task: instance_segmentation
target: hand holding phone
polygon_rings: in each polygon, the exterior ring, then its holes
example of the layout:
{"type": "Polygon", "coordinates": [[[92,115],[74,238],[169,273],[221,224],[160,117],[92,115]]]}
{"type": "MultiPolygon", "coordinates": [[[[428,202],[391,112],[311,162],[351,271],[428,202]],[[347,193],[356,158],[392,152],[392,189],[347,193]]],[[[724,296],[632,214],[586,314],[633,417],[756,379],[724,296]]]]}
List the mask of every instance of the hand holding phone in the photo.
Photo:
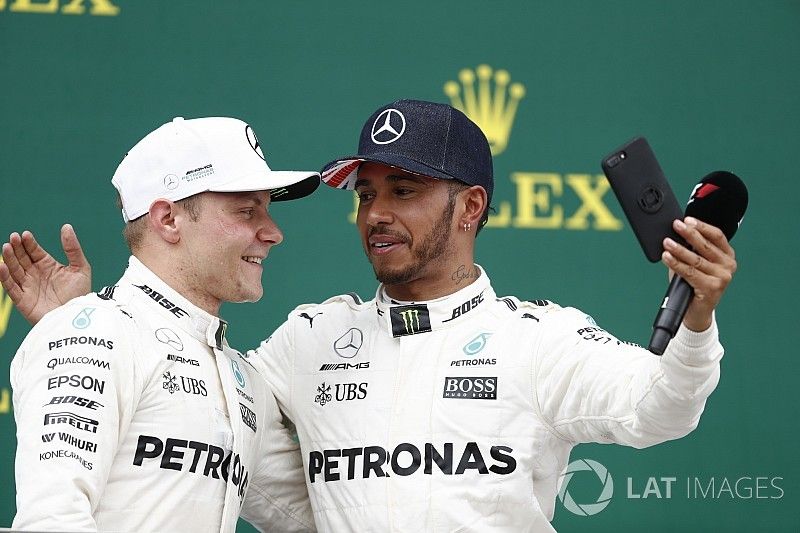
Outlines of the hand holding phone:
{"type": "Polygon", "coordinates": [[[637,137],[602,159],[601,166],[647,258],[652,262],[660,261],[663,250],[663,239],[669,237],[682,244],[684,240],[672,229],[672,222],[676,219],[683,219],[683,212],[653,152],[645,138],[637,137]]]}

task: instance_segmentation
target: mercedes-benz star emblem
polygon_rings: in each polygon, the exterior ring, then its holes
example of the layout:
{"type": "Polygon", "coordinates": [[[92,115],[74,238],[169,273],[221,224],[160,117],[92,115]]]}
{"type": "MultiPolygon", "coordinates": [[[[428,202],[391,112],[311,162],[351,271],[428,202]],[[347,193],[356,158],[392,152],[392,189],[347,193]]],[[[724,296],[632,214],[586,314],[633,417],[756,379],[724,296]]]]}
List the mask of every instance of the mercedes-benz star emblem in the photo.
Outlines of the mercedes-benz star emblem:
{"type": "Polygon", "coordinates": [[[155,335],[156,339],[160,342],[168,345],[178,351],[182,351],[184,347],[182,342],[179,336],[175,332],[168,328],[161,328],[155,331],[155,335]]]}
{"type": "Polygon", "coordinates": [[[177,188],[179,184],[179,181],[177,176],[173,174],[170,174],[164,177],[164,184],[165,188],[169,190],[173,190],[177,188]]]}
{"type": "Polygon", "coordinates": [[[263,161],[265,158],[258,139],[253,129],[248,125],[246,127],[246,136],[248,141],[250,145],[257,154],[263,161]]]}
{"type": "Polygon", "coordinates": [[[357,328],[351,328],[338,339],[334,342],[333,347],[335,351],[340,357],[347,358],[352,358],[357,355],[363,343],[363,334],[361,330],[357,328]]]}
{"type": "Polygon", "coordinates": [[[371,135],[372,141],[376,144],[389,144],[395,141],[401,137],[405,131],[406,123],[404,115],[399,111],[393,108],[385,110],[378,115],[372,127],[371,135]]]}

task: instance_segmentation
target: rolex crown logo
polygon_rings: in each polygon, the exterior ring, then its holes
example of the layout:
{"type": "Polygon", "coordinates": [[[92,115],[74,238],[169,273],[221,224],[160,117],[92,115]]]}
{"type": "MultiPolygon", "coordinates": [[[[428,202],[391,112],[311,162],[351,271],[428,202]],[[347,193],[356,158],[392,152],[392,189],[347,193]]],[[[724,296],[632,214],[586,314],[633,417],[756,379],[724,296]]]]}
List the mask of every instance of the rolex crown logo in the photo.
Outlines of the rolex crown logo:
{"type": "Polygon", "coordinates": [[[494,70],[488,65],[480,65],[474,70],[464,69],[459,72],[459,82],[451,81],[446,82],[443,89],[454,107],[464,113],[481,128],[490,144],[492,154],[497,155],[503,152],[506,148],[519,102],[525,95],[525,87],[520,83],[510,83],[510,76],[507,70],[494,70]],[[477,77],[477,89],[475,82],[477,77]]]}

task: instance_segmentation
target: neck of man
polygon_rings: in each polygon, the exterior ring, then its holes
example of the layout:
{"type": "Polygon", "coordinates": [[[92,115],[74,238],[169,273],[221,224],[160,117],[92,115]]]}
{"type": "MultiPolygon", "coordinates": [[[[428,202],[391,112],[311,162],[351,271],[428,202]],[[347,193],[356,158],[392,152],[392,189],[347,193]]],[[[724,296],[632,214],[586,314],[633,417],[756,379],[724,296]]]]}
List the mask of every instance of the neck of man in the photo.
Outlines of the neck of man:
{"type": "Polygon", "coordinates": [[[134,254],[141,262],[165,283],[195,306],[214,316],[219,316],[221,301],[210,296],[200,285],[194,278],[192,271],[180,262],[173,262],[174,257],[167,253],[151,253],[155,250],[148,250],[145,246],[138,250],[134,254]]]}
{"type": "Polygon", "coordinates": [[[432,300],[453,294],[476,281],[480,275],[480,269],[475,265],[471,256],[461,261],[449,261],[443,267],[424,272],[419,276],[405,283],[393,284],[384,284],[387,296],[399,301],[412,301],[416,302],[432,300]]]}

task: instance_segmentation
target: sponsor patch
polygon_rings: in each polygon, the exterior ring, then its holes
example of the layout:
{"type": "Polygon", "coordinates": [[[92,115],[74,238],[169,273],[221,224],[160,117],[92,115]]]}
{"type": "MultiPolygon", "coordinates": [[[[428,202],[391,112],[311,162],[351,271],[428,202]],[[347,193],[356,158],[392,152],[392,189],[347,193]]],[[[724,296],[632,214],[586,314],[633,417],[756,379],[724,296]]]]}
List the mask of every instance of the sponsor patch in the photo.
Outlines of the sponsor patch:
{"type": "Polygon", "coordinates": [[[443,394],[443,398],[497,400],[498,384],[498,377],[471,377],[445,377],[443,394]]]}

